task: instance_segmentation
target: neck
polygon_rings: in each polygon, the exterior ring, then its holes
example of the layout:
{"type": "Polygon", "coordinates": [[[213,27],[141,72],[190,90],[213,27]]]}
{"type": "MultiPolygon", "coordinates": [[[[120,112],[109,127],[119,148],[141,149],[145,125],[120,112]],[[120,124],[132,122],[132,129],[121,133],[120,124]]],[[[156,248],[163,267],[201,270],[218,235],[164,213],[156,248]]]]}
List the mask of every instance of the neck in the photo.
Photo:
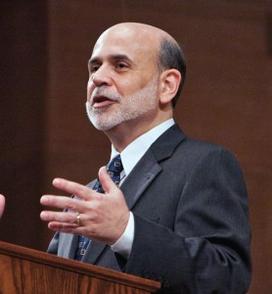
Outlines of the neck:
{"type": "Polygon", "coordinates": [[[158,125],[171,118],[172,116],[169,115],[160,119],[156,119],[151,122],[147,123],[143,120],[140,122],[132,121],[123,123],[106,132],[105,133],[115,148],[118,152],[122,152],[127,146],[137,138],[143,134],[147,132],[158,125]]]}

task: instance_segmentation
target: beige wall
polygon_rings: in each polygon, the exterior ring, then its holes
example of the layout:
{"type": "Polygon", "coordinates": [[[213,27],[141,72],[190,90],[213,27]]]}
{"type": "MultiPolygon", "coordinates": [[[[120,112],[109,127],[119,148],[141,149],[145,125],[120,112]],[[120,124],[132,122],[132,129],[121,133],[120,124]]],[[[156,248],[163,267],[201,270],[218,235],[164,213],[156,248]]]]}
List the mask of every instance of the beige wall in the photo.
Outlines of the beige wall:
{"type": "Polygon", "coordinates": [[[91,52],[92,45],[102,30],[115,23],[122,21],[140,21],[156,25],[168,31],[183,44],[188,62],[188,77],[182,98],[176,109],[176,118],[188,135],[225,145],[235,153],[240,161],[245,174],[249,193],[253,237],[252,250],[254,273],[250,294],[270,293],[272,265],[272,219],[271,215],[272,201],[270,196],[272,189],[272,159],[269,152],[272,148],[272,122],[270,118],[272,111],[272,88],[271,84],[272,66],[271,37],[267,34],[272,31],[268,26],[271,22],[272,6],[270,1],[200,1],[162,1],[72,1],[51,1],[44,5],[33,4],[21,5],[0,4],[5,10],[2,55],[5,71],[2,75],[0,122],[1,139],[0,156],[2,175],[0,189],[8,195],[8,206],[0,227],[1,239],[27,246],[44,249],[51,235],[39,219],[39,198],[41,194],[54,191],[50,183],[53,177],[61,176],[85,183],[96,176],[98,168],[107,161],[109,154],[109,144],[106,138],[91,127],[86,118],[84,106],[87,77],[86,64],[91,52]]]}

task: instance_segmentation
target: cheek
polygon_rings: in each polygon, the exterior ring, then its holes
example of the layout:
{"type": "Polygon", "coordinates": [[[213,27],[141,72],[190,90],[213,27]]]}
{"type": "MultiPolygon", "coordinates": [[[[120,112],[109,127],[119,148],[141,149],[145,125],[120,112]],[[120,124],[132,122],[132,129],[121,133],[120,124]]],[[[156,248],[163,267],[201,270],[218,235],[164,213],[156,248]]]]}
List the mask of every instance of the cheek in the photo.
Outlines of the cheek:
{"type": "Polygon", "coordinates": [[[93,88],[93,84],[90,79],[87,83],[87,97],[90,97],[93,91],[94,87],[93,88]]]}
{"type": "Polygon", "coordinates": [[[120,95],[125,96],[129,96],[134,94],[141,90],[146,86],[148,82],[146,80],[137,78],[138,77],[133,77],[135,78],[126,79],[121,82],[123,83],[119,83],[118,87],[118,91],[120,95]]]}

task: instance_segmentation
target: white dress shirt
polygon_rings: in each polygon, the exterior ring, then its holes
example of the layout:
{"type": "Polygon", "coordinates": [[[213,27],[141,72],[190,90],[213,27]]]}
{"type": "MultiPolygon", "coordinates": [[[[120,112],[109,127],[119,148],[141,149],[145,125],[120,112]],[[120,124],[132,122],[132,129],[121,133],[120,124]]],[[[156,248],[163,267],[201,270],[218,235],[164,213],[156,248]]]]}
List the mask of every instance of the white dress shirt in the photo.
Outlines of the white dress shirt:
{"type": "MultiPolygon", "coordinates": [[[[159,137],[176,122],[171,118],[158,125],[142,135],[137,138],[126,147],[120,154],[124,170],[121,174],[121,179],[120,184],[121,186],[125,179],[129,174],[138,162],[154,142],[159,137]]],[[[134,238],[134,217],[132,212],[130,211],[129,221],[124,232],[121,236],[111,247],[112,250],[120,254],[126,258],[128,258],[130,254],[134,238]]],[[[111,156],[111,160],[119,154],[112,145],[111,156]]]]}

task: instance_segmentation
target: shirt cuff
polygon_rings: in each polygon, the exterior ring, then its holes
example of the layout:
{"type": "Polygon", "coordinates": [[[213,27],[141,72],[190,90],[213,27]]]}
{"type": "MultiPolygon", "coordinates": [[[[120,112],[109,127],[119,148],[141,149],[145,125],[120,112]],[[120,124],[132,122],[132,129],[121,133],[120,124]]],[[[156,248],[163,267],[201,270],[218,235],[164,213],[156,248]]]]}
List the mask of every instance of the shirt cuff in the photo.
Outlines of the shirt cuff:
{"type": "Polygon", "coordinates": [[[112,246],[111,244],[111,249],[115,252],[121,255],[125,258],[128,259],[129,255],[130,255],[134,238],[134,216],[132,212],[130,210],[130,213],[128,223],[123,234],[120,237],[112,246]]]}

